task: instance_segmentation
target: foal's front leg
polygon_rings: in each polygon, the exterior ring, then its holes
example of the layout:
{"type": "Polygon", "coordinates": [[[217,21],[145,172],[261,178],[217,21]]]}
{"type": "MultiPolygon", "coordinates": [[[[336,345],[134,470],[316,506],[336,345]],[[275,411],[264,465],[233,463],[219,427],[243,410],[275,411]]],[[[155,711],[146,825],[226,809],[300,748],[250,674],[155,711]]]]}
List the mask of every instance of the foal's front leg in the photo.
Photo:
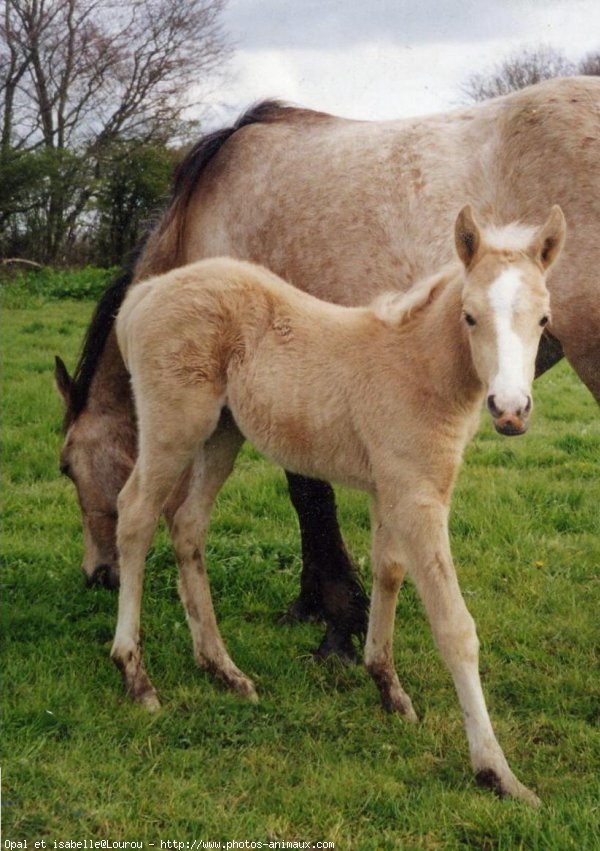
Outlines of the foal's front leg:
{"type": "Polygon", "coordinates": [[[405,572],[394,536],[384,521],[374,497],[371,506],[372,547],[372,565],[373,583],[369,624],[365,647],[365,665],[379,690],[383,707],[389,711],[398,711],[412,721],[418,720],[410,698],[402,688],[393,661],[393,640],[396,603],[405,572]]]}
{"type": "Polygon", "coordinates": [[[203,444],[216,429],[222,404],[210,393],[206,399],[199,398],[195,409],[189,404],[190,416],[185,420],[175,417],[166,418],[160,405],[139,405],[139,454],[131,475],[118,497],[117,547],[119,552],[120,582],[117,626],[111,654],[113,660],[122,673],[127,691],[131,698],[153,711],[159,708],[158,697],[144,669],[140,641],[140,616],[145,558],[166,499],[180,476],[193,457],[197,446],[203,444]]]}
{"type": "Polygon", "coordinates": [[[179,567],[179,591],[192,635],[196,660],[200,666],[216,676],[235,692],[252,700],[257,700],[254,684],[233,662],[227,651],[219,631],[213,607],[205,562],[204,545],[212,507],[220,489],[230,473],[243,439],[234,424],[223,423],[205,445],[197,453],[189,477],[186,497],[169,520],[170,531],[179,567]]]}
{"type": "MultiPolygon", "coordinates": [[[[479,784],[492,788],[499,795],[520,798],[534,805],[539,803],[536,796],[516,779],[510,768],[493,732],[481,686],[478,665],[478,652],[479,646],[474,623],[461,594],[451,556],[448,537],[446,507],[427,498],[418,504],[399,506],[387,514],[387,522],[396,528],[398,550],[404,554],[405,563],[423,601],[437,645],[452,675],[464,716],[472,764],[479,784]]],[[[377,613],[373,612],[370,628],[374,635],[381,636],[381,627],[377,613]]],[[[375,576],[375,585],[379,584],[375,576]]]]}
{"type": "Polygon", "coordinates": [[[176,477],[165,468],[161,475],[149,479],[144,475],[145,467],[139,458],[118,499],[117,547],[119,552],[120,579],[117,626],[110,656],[122,673],[127,693],[134,701],[142,704],[151,711],[157,710],[160,706],[156,692],[147,675],[143,663],[140,639],[140,615],[146,552],[149,547],[159,519],[162,505],[176,477]]]}

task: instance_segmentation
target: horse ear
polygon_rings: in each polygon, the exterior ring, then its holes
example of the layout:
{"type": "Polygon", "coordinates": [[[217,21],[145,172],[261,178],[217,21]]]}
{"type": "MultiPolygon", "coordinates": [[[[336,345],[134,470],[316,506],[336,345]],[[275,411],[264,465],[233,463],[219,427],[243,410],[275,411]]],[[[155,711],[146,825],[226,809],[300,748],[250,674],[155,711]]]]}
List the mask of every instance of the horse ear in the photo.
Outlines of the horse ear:
{"type": "Polygon", "coordinates": [[[539,230],[529,248],[529,252],[535,261],[539,263],[545,272],[555,262],[563,246],[566,235],[566,221],[560,205],[554,205],[546,222],[539,230]]]}
{"type": "Polygon", "coordinates": [[[474,217],[471,205],[467,204],[460,212],[456,220],[455,227],[455,244],[457,253],[465,268],[469,268],[480,247],[481,241],[480,229],[474,217]]]}
{"type": "Polygon", "coordinates": [[[73,380],[69,375],[66,366],[60,357],[55,356],[55,371],[54,373],[55,385],[67,407],[70,403],[73,380]]]}

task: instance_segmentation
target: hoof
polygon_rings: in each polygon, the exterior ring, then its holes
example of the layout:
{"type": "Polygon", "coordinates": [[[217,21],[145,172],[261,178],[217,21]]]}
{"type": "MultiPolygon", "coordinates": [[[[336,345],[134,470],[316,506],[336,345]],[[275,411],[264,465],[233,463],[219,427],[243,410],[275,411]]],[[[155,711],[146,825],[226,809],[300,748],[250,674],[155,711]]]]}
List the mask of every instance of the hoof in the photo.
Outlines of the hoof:
{"type": "Polygon", "coordinates": [[[366,664],[367,669],[379,691],[382,708],[389,713],[399,713],[412,723],[418,723],[418,718],[409,696],[402,688],[393,667],[388,664],[370,662],[366,664]]]}
{"type": "Polygon", "coordinates": [[[389,713],[396,713],[402,715],[409,723],[418,723],[418,717],[415,711],[411,700],[407,694],[403,693],[401,695],[395,694],[391,695],[381,696],[381,704],[384,710],[389,713]]]}
{"type": "Polygon", "coordinates": [[[287,610],[278,620],[279,625],[287,625],[299,623],[317,623],[322,621],[324,617],[323,611],[316,601],[308,601],[299,596],[297,599],[290,604],[287,610]]]}
{"type": "Polygon", "coordinates": [[[159,711],[161,707],[161,705],[155,690],[151,689],[134,698],[135,702],[151,713],[155,713],[159,711]]]}
{"type": "Polygon", "coordinates": [[[507,777],[502,777],[492,768],[477,770],[475,777],[477,784],[484,788],[491,789],[499,798],[510,797],[521,800],[533,807],[539,807],[541,803],[540,799],[530,790],[518,781],[511,772],[507,777]]]}
{"type": "Polygon", "coordinates": [[[324,660],[330,657],[334,657],[344,662],[352,663],[356,663],[360,661],[359,655],[354,645],[352,635],[348,633],[341,634],[329,626],[325,635],[319,646],[313,655],[315,659],[324,660]]]}
{"type": "Polygon", "coordinates": [[[161,707],[155,690],[145,671],[141,658],[141,649],[139,645],[133,649],[123,649],[116,640],[111,651],[111,658],[121,673],[126,692],[129,698],[135,703],[145,707],[149,712],[155,712],[161,707]]]}
{"type": "Polygon", "coordinates": [[[120,584],[118,568],[114,565],[108,564],[101,564],[96,566],[93,572],[90,576],[86,576],[86,583],[87,587],[102,587],[111,590],[117,590],[120,584]]]}
{"type": "Polygon", "coordinates": [[[237,694],[253,703],[258,703],[259,698],[253,682],[248,678],[242,675],[229,678],[226,680],[226,684],[237,694]]]}

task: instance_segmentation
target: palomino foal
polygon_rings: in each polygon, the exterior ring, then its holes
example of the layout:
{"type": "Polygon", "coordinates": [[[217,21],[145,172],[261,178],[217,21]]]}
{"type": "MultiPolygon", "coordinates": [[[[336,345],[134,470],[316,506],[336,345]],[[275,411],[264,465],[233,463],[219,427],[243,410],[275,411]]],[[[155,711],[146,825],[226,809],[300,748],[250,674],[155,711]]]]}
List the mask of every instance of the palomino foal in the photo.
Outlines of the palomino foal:
{"type": "Polygon", "coordinates": [[[476,429],[484,398],[499,432],[512,435],[524,432],[531,407],[530,390],[539,338],[550,312],[545,274],[558,255],[564,239],[564,216],[556,206],[541,229],[511,226],[481,231],[467,206],[456,220],[455,241],[460,261],[404,295],[388,294],[364,309],[328,304],[296,289],[263,268],[225,258],[202,261],[139,284],[130,291],[116,320],[118,343],[131,376],[139,424],[139,457],[119,499],[118,545],[121,571],[118,622],[111,656],[122,671],[129,695],[154,710],[159,701],[143,667],[139,630],[144,561],[164,503],[182,471],[192,462],[190,491],[172,519],[170,531],[180,570],[180,592],[192,634],[197,662],[239,693],[255,699],[254,685],[230,659],[216,624],[204,562],[204,543],[211,507],[232,466],[240,444],[239,431],[266,455],[292,471],[365,489],[371,495],[373,588],[364,662],[378,687],[383,705],[416,720],[411,701],[401,686],[391,657],[396,598],[406,570],[412,576],[425,607],[437,643],[453,677],[464,714],[472,762],[479,781],[500,793],[536,802],[536,797],[515,778],[494,735],[480,685],[476,631],[459,589],[448,542],[448,505],[464,447],[476,429]]]}

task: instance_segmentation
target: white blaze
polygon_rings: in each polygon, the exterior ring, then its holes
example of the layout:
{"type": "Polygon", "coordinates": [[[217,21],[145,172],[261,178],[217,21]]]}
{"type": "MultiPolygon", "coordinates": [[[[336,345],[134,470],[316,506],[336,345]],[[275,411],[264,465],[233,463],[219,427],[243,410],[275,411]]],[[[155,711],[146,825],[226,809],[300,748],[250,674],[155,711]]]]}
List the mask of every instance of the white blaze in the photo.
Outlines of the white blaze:
{"type": "Polygon", "coordinates": [[[521,274],[516,268],[510,268],[503,271],[489,288],[488,295],[493,311],[497,337],[497,351],[498,371],[489,388],[489,394],[494,396],[496,407],[501,410],[514,413],[526,406],[528,398],[528,381],[525,374],[524,349],[523,342],[513,329],[513,313],[518,302],[519,292],[522,286],[521,274]]]}

